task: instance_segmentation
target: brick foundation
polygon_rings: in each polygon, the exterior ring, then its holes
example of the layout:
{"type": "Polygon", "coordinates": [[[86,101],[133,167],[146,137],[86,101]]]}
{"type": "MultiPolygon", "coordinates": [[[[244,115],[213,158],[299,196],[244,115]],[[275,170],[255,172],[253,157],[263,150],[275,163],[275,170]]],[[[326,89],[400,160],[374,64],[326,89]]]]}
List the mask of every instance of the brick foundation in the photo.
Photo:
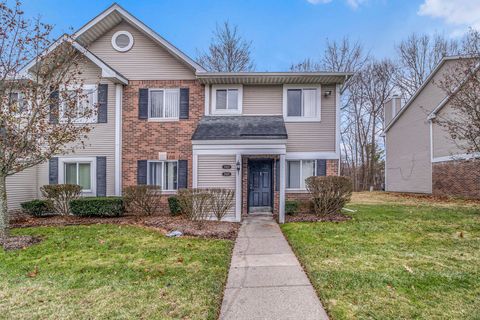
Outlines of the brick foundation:
{"type": "Polygon", "coordinates": [[[432,190],[434,195],[438,195],[457,196],[471,198],[476,198],[480,199],[480,160],[463,161],[452,161],[433,163],[432,168],[432,190]]]}
{"type": "MultiPolygon", "coordinates": [[[[192,148],[191,137],[198,123],[204,112],[204,87],[196,80],[163,81],[159,80],[139,81],[131,80],[124,90],[122,104],[122,168],[123,172],[122,187],[137,185],[137,160],[157,160],[160,152],[167,152],[167,160],[188,160],[188,186],[192,187],[192,148]],[[167,122],[156,122],[138,119],[138,94],[140,88],[185,88],[189,87],[189,119],[167,122]]],[[[162,211],[168,212],[167,201],[168,195],[162,195],[162,211]]]]}

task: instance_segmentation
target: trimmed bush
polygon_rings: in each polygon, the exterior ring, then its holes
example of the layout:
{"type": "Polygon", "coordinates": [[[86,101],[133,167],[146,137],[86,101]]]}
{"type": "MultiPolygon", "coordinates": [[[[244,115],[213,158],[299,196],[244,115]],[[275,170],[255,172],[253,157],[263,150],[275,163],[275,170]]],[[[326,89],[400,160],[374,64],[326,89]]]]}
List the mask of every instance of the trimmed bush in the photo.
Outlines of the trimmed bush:
{"type": "Polygon", "coordinates": [[[187,216],[190,220],[194,221],[198,221],[202,222],[204,220],[210,215],[211,211],[211,199],[212,195],[208,189],[198,189],[194,188],[192,189],[182,189],[178,191],[178,197],[182,210],[187,216]]]}
{"type": "Polygon", "coordinates": [[[230,189],[207,189],[211,196],[209,200],[210,202],[210,208],[212,212],[217,219],[219,221],[225,216],[232,207],[234,202],[235,191],[230,189]]]}
{"type": "Polygon", "coordinates": [[[123,216],[124,212],[124,205],[123,198],[119,197],[86,197],[70,201],[70,206],[72,214],[77,216],[100,217],[116,217],[123,216]]]}
{"type": "Polygon", "coordinates": [[[79,185],[71,184],[56,184],[54,185],[45,185],[40,188],[43,196],[53,204],[53,209],[57,214],[64,215],[70,215],[70,204],[71,200],[79,199],[81,192],[81,188],[79,185]]]}
{"type": "Polygon", "coordinates": [[[289,200],[285,201],[285,213],[289,215],[293,215],[298,213],[300,204],[299,205],[299,201],[295,200],[289,200]]]}
{"type": "Polygon", "coordinates": [[[124,200],[126,208],[128,211],[138,215],[142,215],[149,216],[154,214],[158,212],[160,208],[161,202],[161,190],[158,186],[140,185],[135,186],[130,186],[124,189],[124,200]]]}
{"type": "Polygon", "coordinates": [[[178,199],[176,196],[172,196],[168,198],[169,209],[170,211],[170,215],[175,216],[180,215],[182,212],[179,200],[178,199]]]}
{"type": "Polygon", "coordinates": [[[37,199],[33,200],[21,203],[21,206],[24,211],[33,216],[38,217],[44,216],[50,213],[52,213],[53,209],[52,203],[51,202],[47,200],[46,200],[37,199]]]}
{"type": "Polygon", "coordinates": [[[313,176],[306,179],[306,187],[310,194],[313,204],[315,215],[327,215],[339,213],[346,203],[349,202],[352,194],[352,182],[350,178],[338,176],[313,176]]]}

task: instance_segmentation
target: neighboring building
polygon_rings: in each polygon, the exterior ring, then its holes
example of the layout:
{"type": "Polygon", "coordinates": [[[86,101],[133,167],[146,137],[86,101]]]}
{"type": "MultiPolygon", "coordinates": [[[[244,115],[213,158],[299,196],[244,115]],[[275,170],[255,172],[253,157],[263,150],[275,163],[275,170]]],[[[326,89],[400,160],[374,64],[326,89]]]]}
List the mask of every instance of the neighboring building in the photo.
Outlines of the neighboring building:
{"type": "Polygon", "coordinates": [[[67,182],[66,177],[74,165],[78,176],[82,171],[89,172],[91,187],[84,195],[120,195],[124,187],[140,184],[154,184],[162,187],[165,211],[168,196],[183,188],[232,188],[236,194],[235,205],[226,219],[240,221],[242,212],[265,211],[278,213],[283,220],[285,199],[300,199],[306,196],[304,178],[313,175],[338,175],[340,153],[340,87],[350,74],[343,73],[314,72],[310,73],[277,72],[215,73],[208,72],[118,5],[114,4],[75,33],[76,46],[85,53],[89,74],[100,79],[98,90],[98,101],[104,103],[107,112],[105,119],[96,123],[86,148],[71,155],[59,156],[47,163],[9,178],[8,184],[9,206],[16,209],[19,203],[40,196],[37,189],[44,184],[67,182]],[[32,174],[36,177],[35,184],[30,183],[32,174]]]}
{"type": "Polygon", "coordinates": [[[478,161],[471,161],[477,155],[465,154],[450,137],[448,133],[435,121],[436,117],[452,112],[452,108],[449,104],[446,94],[438,85],[446,73],[453,72],[453,67],[460,57],[447,57],[442,60],[422,86],[403,107],[399,96],[393,98],[385,104],[385,122],[386,154],[385,177],[386,191],[421,193],[480,198],[480,166],[478,161]]]}

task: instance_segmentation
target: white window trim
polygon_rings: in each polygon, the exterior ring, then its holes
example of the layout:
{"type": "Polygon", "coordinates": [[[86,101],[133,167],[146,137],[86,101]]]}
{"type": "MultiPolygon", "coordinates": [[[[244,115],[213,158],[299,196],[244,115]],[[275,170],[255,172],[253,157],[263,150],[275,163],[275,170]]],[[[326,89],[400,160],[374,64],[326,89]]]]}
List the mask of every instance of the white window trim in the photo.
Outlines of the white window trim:
{"type": "MultiPolygon", "coordinates": [[[[287,159],[286,161],[285,170],[286,174],[285,175],[286,187],[286,191],[306,191],[306,186],[302,187],[303,166],[303,161],[314,161],[314,176],[316,176],[317,172],[317,160],[315,159],[287,159]],[[300,179],[300,188],[288,188],[288,162],[290,162],[291,161],[300,161],[300,173],[299,175],[300,179]]],[[[303,184],[305,183],[304,181],[303,184]]]]}
{"type": "Polygon", "coordinates": [[[149,185],[150,179],[150,163],[162,163],[162,164],[161,168],[162,172],[161,191],[165,193],[166,194],[173,194],[177,192],[178,188],[178,160],[148,160],[147,163],[147,185],[149,185]],[[164,172],[165,167],[165,163],[170,163],[168,162],[173,162],[177,163],[177,189],[171,189],[167,190],[163,188],[165,181],[165,170],[164,172]]]}
{"type": "Polygon", "coordinates": [[[157,122],[166,122],[179,121],[180,109],[180,88],[149,88],[148,91],[148,121],[157,122]],[[177,111],[178,116],[176,117],[150,117],[151,112],[151,104],[152,100],[150,95],[152,91],[162,91],[164,92],[163,97],[163,116],[165,113],[165,104],[166,94],[164,94],[168,91],[174,91],[178,92],[179,99],[178,100],[178,113],[177,111]]]}
{"type": "MultiPolygon", "coordinates": [[[[223,115],[242,114],[243,104],[243,85],[239,84],[237,85],[233,84],[231,85],[212,85],[212,91],[211,89],[212,97],[211,95],[212,107],[212,114],[217,115],[223,115]],[[238,90],[238,98],[237,96],[238,102],[237,100],[238,109],[234,110],[228,110],[230,109],[222,110],[217,110],[216,107],[216,91],[219,90],[227,90],[230,89],[234,89],[238,90]]],[[[228,103],[228,92],[227,94],[227,105],[228,103]]]]}
{"type": "MultiPolygon", "coordinates": [[[[71,121],[74,123],[82,124],[89,123],[98,123],[98,85],[94,84],[85,84],[82,86],[82,90],[89,90],[93,89],[94,91],[92,104],[95,110],[93,110],[94,114],[90,117],[86,118],[85,117],[79,118],[71,121]]],[[[63,106],[64,102],[60,100],[60,110],[59,114],[60,122],[67,122],[63,115],[63,111],[64,107],[63,106]]],[[[76,90],[79,86],[61,86],[59,90],[76,90]]],[[[79,102],[77,99],[77,109],[79,102]]]]}
{"type": "Polygon", "coordinates": [[[96,195],[96,157],[86,157],[84,158],[59,158],[58,176],[58,180],[60,184],[65,183],[65,163],[90,163],[91,188],[87,190],[82,190],[82,194],[96,195]]]}
{"type": "Polygon", "coordinates": [[[133,46],[134,44],[134,40],[132,35],[130,32],[122,30],[123,31],[117,31],[112,37],[111,41],[112,47],[116,50],[120,52],[126,52],[130,50],[133,46]],[[116,38],[121,35],[126,35],[129,39],[130,42],[129,43],[126,47],[122,48],[117,46],[116,42],[116,38]]]}
{"type": "MultiPolygon", "coordinates": [[[[283,85],[283,114],[285,122],[321,122],[321,85],[283,85]],[[290,89],[316,89],[316,104],[317,116],[315,117],[291,116],[288,116],[288,106],[287,91],[290,89]]],[[[303,98],[303,91],[302,93],[302,100],[303,98]]]]}

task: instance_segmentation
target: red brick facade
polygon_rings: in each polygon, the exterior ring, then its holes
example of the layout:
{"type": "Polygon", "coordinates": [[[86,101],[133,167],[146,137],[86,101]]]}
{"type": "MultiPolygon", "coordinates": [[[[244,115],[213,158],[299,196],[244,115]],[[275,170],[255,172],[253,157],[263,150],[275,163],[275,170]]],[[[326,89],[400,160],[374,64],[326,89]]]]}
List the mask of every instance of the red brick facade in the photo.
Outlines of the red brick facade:
{"type": "Polygon", "coordinates": [[[480,198],[480,160],[460,161],[452,161],[433,163],[432,168],[432,184],[433,194],[440,195],[457,196],[471,198],[480,198]]]}
{"type": "MultiPolygon", "coordinates": [[[[191,138],[199,120],[204,112],[204,87],[197,80],[167,81],[154,80],[156,81],[130,81],[129,85],[125,87],[123,95],[122,120],[122,184],[123,188],[137,184],[137,160],[157,160],[160,152],[167,152],[167,160],[188,160],[188,186],[192,187],[192,147],[191,138]],[[186,88],[189,87],[189,119],[176,121],[158,122],[138,119],[139,88],[186,88]]],[[[163,203],[166,203],[166,195],[163,203]]]]}

